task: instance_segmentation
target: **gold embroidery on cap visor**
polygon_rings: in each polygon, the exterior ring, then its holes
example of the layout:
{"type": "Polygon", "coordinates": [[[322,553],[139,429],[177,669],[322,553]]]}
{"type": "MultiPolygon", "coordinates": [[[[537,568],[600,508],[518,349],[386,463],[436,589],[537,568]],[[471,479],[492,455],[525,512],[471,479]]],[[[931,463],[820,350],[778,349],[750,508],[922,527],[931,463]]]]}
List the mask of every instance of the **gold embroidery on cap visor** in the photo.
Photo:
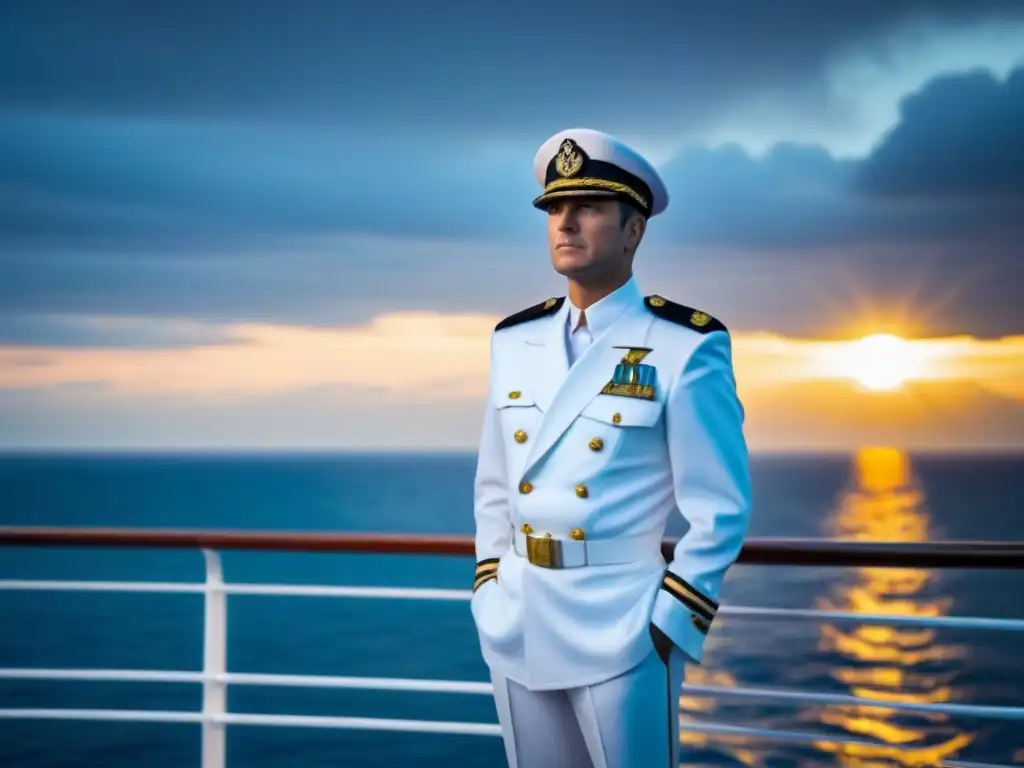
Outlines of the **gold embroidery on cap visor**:
{"type": "Polygon", "coordinates": [[[627,185],[598,178],[583,177],[556,179],[547,185],[543,194],[534,200],[535,205],[550,199],[574,195],[600,193],[609,194],[623,194],[632,198],[645,210],[649,210],[649,203],[644,197],[627,185]]]}

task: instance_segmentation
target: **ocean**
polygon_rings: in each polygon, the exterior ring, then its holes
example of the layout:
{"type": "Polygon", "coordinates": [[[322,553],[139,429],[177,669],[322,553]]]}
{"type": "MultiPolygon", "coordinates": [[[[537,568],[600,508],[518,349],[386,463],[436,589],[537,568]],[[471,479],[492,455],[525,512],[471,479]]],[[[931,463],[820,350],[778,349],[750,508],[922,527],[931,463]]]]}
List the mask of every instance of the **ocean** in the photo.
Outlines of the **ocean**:
{"type": "MultiPolygon", "coordinates": [[[[0,524],[457,533],[472,532],[472,455],[111,455],[9,455],[0,459],[0,524]]],[[[878,626],[824,621],[729,617],[716,620],[703,665],[688,669],[687,683],[840,693],[900,702],[947,702],[1024,706],[1024,633],[878,626]]],[[[750,535],[905,541],[956,539],[1024,540],[1024,456],[920,456],[889,448],[865,448],[846,455],[753,457],[755,506],[750,535]]],[[[233,672],[487,680],[467,602],[232,596],[228,605],[228,667],[233,672]]],[[[913,714],[890,709],[692,695],[682,690],[685,720],[826,734],[881,742],[894,748],[890,754],[686,733],[682,766],[938,765],[944,758],[1024,766],[1024,721],[913,714]]],[[[0,592],[0,667],[201,670],[202,601],[199,595],[0,592]]],[[[721,602],[728,605],[1013,618],[1024,618],[1024,572],[735,566],[728,575],[721,602]]],[[[500,738],[319,729],[230,726],[227,765],[266,768],[504,766],[500,738]]],[[[0,767],[184,768],[199,765],[199,726],[190,724],[0,720],[0,767]]],[[[229,581],[469,588],[474,567],[470,558],[224,552],[225,576],[229,581]]],[[[497,722],[489,696],[237,686],[228,690],[232,712],[333,715],[497,722]]],[[[0,548],[0,578],[200,581],[205,573],[200,552],[0,548]]],[[[0,706],[199,710],[200,686],[192,684],[0,681],[0,706]]]]}

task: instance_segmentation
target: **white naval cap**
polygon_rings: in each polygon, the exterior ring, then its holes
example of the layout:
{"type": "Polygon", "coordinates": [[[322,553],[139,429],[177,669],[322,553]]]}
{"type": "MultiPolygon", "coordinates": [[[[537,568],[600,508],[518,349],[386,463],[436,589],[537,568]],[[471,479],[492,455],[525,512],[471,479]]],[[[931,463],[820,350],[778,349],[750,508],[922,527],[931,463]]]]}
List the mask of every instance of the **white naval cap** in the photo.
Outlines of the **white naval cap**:
{"type": "Polygon", "coordinates": [[[663,212],[669,203],[667,189],[654,167],[639,153],[613,136],[592,129],[579,128],[560,131],[545,141],[536,154],[534,164],[535,176],[544,192],[533,201],[534,207],[543,208],[553,199],[572,196],[605,196],[616,197],[632,202],[647,218],[663,212]]]}

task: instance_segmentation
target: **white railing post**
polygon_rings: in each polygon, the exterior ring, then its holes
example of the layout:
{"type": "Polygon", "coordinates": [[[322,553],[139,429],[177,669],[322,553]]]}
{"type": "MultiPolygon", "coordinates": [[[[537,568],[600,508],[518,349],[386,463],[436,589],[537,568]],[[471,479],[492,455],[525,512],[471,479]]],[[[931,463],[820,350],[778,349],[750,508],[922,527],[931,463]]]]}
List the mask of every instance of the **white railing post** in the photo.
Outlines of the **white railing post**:
{"type": "Polygon", "coordinates": [[[226,712],[227,694],[225,678],[227,669],[226,660],[226,640],[227,624],[226,595],[221,560],[216,550],[203,549],[203,553],[206,565],[204,633],[203,640],[203,668],[202,751],[202,768],[224,768],[226,757],[225,725],[222,717],[226,712]]]}

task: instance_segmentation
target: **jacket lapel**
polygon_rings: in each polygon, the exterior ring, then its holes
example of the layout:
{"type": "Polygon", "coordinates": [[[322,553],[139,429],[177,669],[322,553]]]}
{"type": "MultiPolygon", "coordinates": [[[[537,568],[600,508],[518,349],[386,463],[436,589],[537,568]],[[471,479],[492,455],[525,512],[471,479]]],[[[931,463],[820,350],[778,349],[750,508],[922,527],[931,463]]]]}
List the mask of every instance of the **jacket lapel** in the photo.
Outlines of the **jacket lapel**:
{"type": "Polygon", "coordinates": [[[612,377],[616,365],[623,357],[625,350],[615,347],[643,345],[653,317],[640,306],[629,308],[612,327],[590,345],[572,367],[568,367],[564,338],[564,319],[556,324],[540,356],[542,366],[550,366],[545,374],[545,386],[555,386],[550,400],[545,392],[543,421],[536,439],[523,467],[523,477],[552,448],[588,403],[596,396],[612,377]]]}
{"type": "Polygon", "coordinates": [[[543,323],[537,323],[537,329],[524,340],[528,353],[524,359],[534,383],[534,396],[537,405],[542,412],[547,412],[553,400],[563,383],[569,370],[568,357],[565,342],[565,328],[568,303],[543,323]]]}

